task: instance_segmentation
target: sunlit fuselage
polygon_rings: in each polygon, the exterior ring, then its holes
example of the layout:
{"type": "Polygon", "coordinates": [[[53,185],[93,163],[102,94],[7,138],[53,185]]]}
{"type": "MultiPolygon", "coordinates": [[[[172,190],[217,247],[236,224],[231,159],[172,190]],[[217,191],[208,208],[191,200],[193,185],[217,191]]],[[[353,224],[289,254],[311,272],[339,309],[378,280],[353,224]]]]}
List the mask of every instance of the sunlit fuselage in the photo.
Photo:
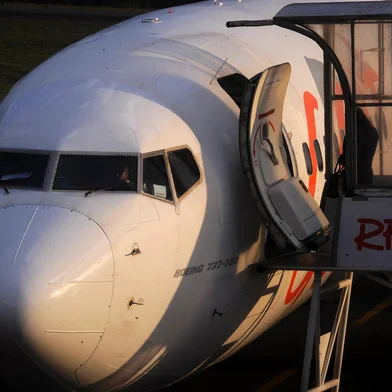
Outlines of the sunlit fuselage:
{"type": "Polygon", "coordinates": [[[229,2],[220,7],[209,1],[137,17],[89,37],[58,53],[20,81],[0,105],[0,151],[49,152],[50,158],[42,189],[8,188],[0,193],[0,258],[3,271],[1,276],[2,336],[19,344],[30,357],[53,376],[73,389],[95,391],[116,390],[126,386],[142,390],[164,386],[229,356],[254,339],[306,300],[311,294],[311,280],[306,273],[259,274],[249,267],[263,257],[265,232],[241,169],[238,147],[238,107],[217,82],[217,78],[239,72],[249,78],[271,65],[289,61],[293,69],[285,106],[284,121],[296,170],[304,180],[313,183],[315,199],[319,200],[323,184],[323,172],[307,175],[301,144],[310,140],[309,112],[313,119],[312,136],[323,143],[323,110],[320,87],[322,67],[320,50],[307,39],[275,27],[229,30],[224,26],[228,20],[270,18],[286,3],[265,1],[229,2]],[[52,190],[60,155],[65,153],[95,155],[132,154],[138,157],[137,192],[98,191],[86,196],[84,191],[52,190]],[[143,193],[143,161],[146,157],[181,147],[191,150],[200,170],[200,179],[183,197],[176,198],[171,180],[174,201],[143,193]],[[144,23],[148,17],[159,18],[160,23],[144,23]]]}

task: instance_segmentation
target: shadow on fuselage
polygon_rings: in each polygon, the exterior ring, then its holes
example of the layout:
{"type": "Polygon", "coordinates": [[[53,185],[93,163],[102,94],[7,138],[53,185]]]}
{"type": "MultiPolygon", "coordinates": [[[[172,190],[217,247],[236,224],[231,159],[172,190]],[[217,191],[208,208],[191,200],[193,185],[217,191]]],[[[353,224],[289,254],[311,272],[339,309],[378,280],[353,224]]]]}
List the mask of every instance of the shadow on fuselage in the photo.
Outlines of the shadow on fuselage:
{"type": "Polygon", "coordinates": [[[196,274],[172,279],[182,279],[175,294],[162,318],[150,336],[134,356],[120,369],[98,383],[82,388],[83,391],[106,390],[122,385],[129,385],[131,390],[145,391],[168,385],[187,375],[195,369],[202,370],[251,334],[262,321],[275,298],[279,284],[267,289],[274,274],[258,273],[247,265],[253,263],[262,256],[262,245],[254,255],[254,260],[248,260],[246,255],[249,250],[259,244],[263,237],[256,205],[252,198],[241,168],[238,147],[238,111],[225,103],[202,86],[194,84],[189,80],[184,80],[185,86],[197,96],[201,89],[205,90],[202,95],[206,99],[192,101],[192,114],[184,108],[176,112],[192,129],[200,144],[202,152],[207,195],[206,213],[191,257],[188,263],[189,267],[204,264],[207,270],[207,264],[221,257],[240,257],[239,263],[231,267],[231,275],[219,275],[220,272],[196,274]],[[233,337],[233,334],[263,296],[267,297],[265,304],[255,311],[246,327],[233,337]],[[209,113],[220,113],[223,117],[221,130],[209,127],[209,113]],[[231,198],[231,208],[223,213],[221,201],[228,193],[231,198]],[[210,242],[214,242],[214,255],[208,256],[209,260],[201,259],[206,254],[205,249],[210,242]],[[229,214],[224,218],[232,223],[221,224],[222,213],[229,214]],[[242,269],[238,265],[245,263],[242,269]],[[229,256],[226,249],[231,249],[229,256]]]}

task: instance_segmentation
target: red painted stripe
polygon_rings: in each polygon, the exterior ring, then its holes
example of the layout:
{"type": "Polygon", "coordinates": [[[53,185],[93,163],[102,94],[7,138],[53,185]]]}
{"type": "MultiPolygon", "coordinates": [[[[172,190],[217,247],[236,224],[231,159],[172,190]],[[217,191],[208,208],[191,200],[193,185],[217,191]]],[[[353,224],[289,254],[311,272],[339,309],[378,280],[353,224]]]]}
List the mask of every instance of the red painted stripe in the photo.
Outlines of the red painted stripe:
{"type": "Polygon", "coordinates": [[[274,113],[275,111],[275,109],[271,109],[271,110],[265,113],[259,114],[258,117],[259,120],[264,118],[274,113]]]}
{"type": "MultiPolygon", "coordinates": [[[[298,271],[294,270],[292,275],[288,290],[286,294],[285,300],[284,303],[286,305],[290,304],[293,305],[298,299],[307,287],[313,276],[313,272],[309,271],[307,272],[300,282],[297,287],[293,290],[293,286],[295,281],[296,276],[298,271]]],[[[322,271],[321,277],[325,276],[326,271],[322,271]]],[[[314,285],[313,282],[309,289],[312,289],[314,285]]]]}
{"type": "Polygon", "coordinates": [[[295,290],[293,290],[293,287],[297,273],[299,271],[293,271],[292,277],[289,286],[284,303],[286,305],[290,303],[294,304],[295,302],[300,296],[301,295],[312,278],[313,272],[309,271],[307,272],[295,290]]]}
{"type": "Polygon", "coordinates": [[[309,140],[309,146],[313,171],[312,175],[309,178],[309,183],[308,188],[313,197],[315,194],[317,178],[317,161],[316,154],[314,146],[314,141],[317,137],[316,129],[316,125],[314,111],[318,109],[318,103],[316,98],[309,92],[305,90],[303,97],[304,101],[307,124],[309,140]]]}

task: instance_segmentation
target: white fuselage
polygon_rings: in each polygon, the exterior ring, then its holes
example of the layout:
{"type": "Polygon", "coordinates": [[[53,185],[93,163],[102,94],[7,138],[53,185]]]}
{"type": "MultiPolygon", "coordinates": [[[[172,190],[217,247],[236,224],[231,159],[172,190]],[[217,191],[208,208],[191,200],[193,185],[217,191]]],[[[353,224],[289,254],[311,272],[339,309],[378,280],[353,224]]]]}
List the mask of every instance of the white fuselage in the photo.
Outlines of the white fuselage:
{"type": "Polygon", "coordinates": [[[323,171],[307,175],[302,145],[314,137],[323,146],[322,52],[314,43],[299,35],[276,27],[227,29],[226,22],[230,20],[271,18],[287,1],[225,1],[223,7],[209,1],[138,16],[89,37],[56,54],[20,81],[0,104],[0,151],[49,152],[50,156],[42,190],[9,186],[8,194],[0,189],[0,237],[2,333],[6,339],[14,338],[27,354],[50,374],[73,390],[112,391],[128,386],[130,390],[146,390],[165,386],[231,355],[253,340],[308,299],[311,293],[312,274],[305,272],[258,273],[249,266],[263,258],[265,232],[241,168],[238,144],[238,108],[216,79],[238,72],[249,78],[271,65],[289,61],[292,69],[283,116],[284,127],[290,138],[296,170],[319,201],[324,183],[323,171]],[[137,192],[97,192],[85,197],[84,191],[64,191],[51,189],[59,158],[64,153],[95,155],[134,154],[139,160],[137,192]],[[143,193],[142,158],[159,151],[167,152],[182,145],[192,151],[200,170],[200,180],[182,197],[169,201],[143,193]],[[159,18],[160,23],[146,23],[145,18],[159,18]],[[315,100],[305,103],[304,92],[315,100]]]}

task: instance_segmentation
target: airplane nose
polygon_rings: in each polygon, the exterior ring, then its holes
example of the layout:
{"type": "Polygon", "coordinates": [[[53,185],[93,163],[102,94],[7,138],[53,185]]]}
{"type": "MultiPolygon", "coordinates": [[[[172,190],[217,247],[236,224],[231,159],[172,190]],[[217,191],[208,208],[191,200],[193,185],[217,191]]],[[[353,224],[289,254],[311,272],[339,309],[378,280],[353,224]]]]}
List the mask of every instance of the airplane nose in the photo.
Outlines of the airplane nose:
{"type": "Polygon", "coordinates": [[[15,340],[34,361],[71,387],[78,386],[75,371],[86,362],[100,342],[109,313],[113,286],[113,253],[109,242],[103,230],[90,218],[80,213],[62,207],[29,205],[19,205],[0,209],[0,264],[2,271],[0,275],[0,320],[3,338],[15,340]]]}

